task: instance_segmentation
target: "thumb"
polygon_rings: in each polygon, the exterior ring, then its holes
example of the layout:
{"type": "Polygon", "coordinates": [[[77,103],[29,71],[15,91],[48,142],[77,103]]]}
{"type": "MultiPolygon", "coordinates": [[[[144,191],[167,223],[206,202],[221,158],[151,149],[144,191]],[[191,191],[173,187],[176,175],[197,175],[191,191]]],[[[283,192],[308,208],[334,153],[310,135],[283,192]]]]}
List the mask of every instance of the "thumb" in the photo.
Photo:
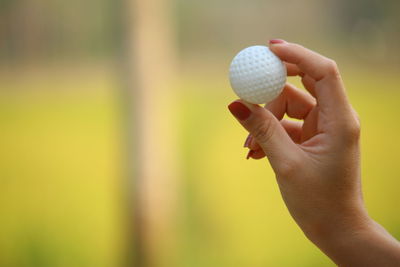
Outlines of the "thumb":
{"type": "Polygon", "coordinates": [[[278,174],[288,169],[292,169],[293,164],[299,156],[300,150],[298,146],[293,142],[277,119],[272,113],[258,105],[250,104],[240,100],[238,100],[231,103],[228,108],[245,129],[250,133],[264,151],[274,170],[278,174]]]}

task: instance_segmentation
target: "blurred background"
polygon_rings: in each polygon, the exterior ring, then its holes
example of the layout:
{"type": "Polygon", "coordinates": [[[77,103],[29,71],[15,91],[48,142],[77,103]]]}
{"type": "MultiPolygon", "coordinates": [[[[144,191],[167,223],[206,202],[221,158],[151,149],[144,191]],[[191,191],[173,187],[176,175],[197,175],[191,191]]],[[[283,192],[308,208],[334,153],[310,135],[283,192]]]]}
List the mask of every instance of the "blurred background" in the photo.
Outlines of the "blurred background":
{"type": "MultiPolygon", "coordinates": [[[[341,70],[350,98],[362,120],[362,164],[364,196],[370,215],[400,239],[398,150],[399,113],[400,29],[400,2],[395,0],[336,0],[217,0],[68,0],[0,0],[0,266],[11,267],[86,266],[154,266],[335,266],[306,239],[285,208],[267,161],[245,160],[246,150],[242,147],[246,133],[228,112],[226,106],[235,99],[227,77],[230,61],[237,52],[250,45],[267,44],[269,39],[280,38],[299,43],[336,60],[341,70]]],[[[297,79],[291,77],[291,82],[301,86],[297,79]]]]}

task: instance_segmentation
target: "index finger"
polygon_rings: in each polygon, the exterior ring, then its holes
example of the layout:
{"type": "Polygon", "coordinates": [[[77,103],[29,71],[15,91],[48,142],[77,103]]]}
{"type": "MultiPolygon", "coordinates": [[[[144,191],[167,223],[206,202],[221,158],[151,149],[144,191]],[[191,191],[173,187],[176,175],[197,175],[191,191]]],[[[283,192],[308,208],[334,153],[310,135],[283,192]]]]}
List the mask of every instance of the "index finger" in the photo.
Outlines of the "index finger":
{"type": "Polygon", "coordinates": [[[309,76],[315,80],[315,92],[317,100],[321,105],[322,109],[328,108],[329,109],[333,108],[337,109],[337,106],[343,106],[348,104],[342,81],[337,67],[334,61],[304,47],[299,45],[282,41],[278,43],[271,43],[270,46],[271,51],[275,53],[279,58],[285,62],[296,65],[300,71],[309,76]]]}
{"type": "Polygon", "coordinates": [[[281,43],[271,43],[270,48],[280,59],[286,62],[296,65],[300,71],[311,76],[317,82],[323,79],[331,79],[338,75],[337,67],[334,61],[317,53],[302,46],[294,43],[283,42],[281,43]]]}

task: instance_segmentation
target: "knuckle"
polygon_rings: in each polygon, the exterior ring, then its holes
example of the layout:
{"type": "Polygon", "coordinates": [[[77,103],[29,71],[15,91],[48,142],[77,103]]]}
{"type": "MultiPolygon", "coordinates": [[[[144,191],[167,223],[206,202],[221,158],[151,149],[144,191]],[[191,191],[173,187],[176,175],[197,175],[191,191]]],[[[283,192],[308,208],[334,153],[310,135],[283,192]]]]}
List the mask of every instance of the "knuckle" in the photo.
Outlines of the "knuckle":
{"type": "Polygon", "coordinates": [[[356,110],[353,108],[352,107],[352,111],[354,115],[356,122],[360,125],[361,124],[360,117],[356,110]]]}
{"type": "Polygon", "coordinates": [[[253,137],[261,144],[263,144],[268,143],[272,135],[274,129],[271,129],[274,127],[271,119],[263,121],[257,125],[254,130],[253,137]]]}
{"type": "Polygon", "coordinates": [[[361,129],[360,122],[356,120],[352,127],[349,130],[349,135],[353,137],[354,139],[359,140],[361,132],[361,129]]]}
{"type": "Polygon", "coordinates": [[[351,122],[347,123],[344,127],[344,133],[346,137],[346,139],[352,142],[357,141],[360,139],[361,129],[360,121],[359,120],[355,118],[356,119],[351,120],[351,122]]]}
{"type": "Polygon", "coordinates": [[[339,76],[339,72],[337,64],[334,60],[330,59],[327,59],[325,65],[325,69],[328,74],[334,76],[339,76]]]}

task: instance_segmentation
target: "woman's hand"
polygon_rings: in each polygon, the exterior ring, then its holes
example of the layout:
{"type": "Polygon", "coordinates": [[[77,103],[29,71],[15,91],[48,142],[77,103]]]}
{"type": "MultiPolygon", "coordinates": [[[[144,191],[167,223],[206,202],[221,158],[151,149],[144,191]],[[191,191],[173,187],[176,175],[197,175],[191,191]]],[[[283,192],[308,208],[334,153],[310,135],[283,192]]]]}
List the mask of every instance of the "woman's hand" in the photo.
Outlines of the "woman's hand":
{"type": "Polygon", "coordinates": [[[360,181],[360,155],[359,148],[360,124],[357,116],[347,98],[342,80],[335,62],[301,46],[280,40],[271,40],[270,49],[286,63],[288,75],[301,76],[302,82],[308,93],[287,84],[280,96],[264,108],[238,100],[229,105],[230,111],[250,134],[245,145],[251,149],[248,156],[257,159],[267,157],[275,173],[282,196],[291,214],[306,236],[338,264],[349,266],[393,266],[394,263],[400,265],[400,245],[378,225],[369,218],[363,204],[360,181]],[[282,120],[285,114],[300,121],[282,120]]]}

